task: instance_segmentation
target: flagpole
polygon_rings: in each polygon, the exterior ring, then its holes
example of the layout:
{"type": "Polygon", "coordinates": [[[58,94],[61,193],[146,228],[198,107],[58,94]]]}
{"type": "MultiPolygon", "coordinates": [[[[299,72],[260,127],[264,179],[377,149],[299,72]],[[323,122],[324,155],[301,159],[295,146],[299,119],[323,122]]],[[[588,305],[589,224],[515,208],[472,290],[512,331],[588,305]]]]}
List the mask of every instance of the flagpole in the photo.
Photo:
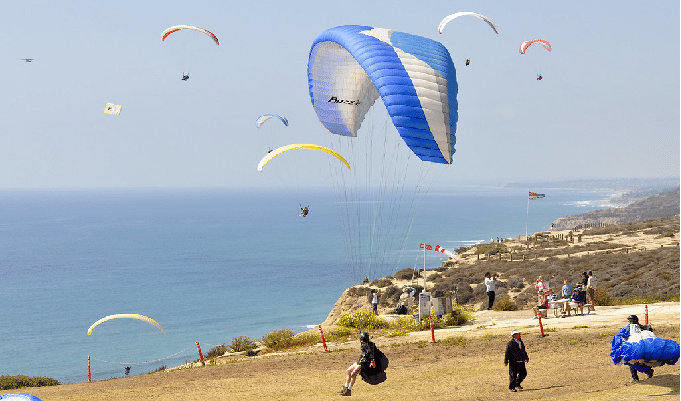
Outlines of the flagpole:
{"type": "Polygon", "coordinates": [[[426,285],[426,253],[427,243],[424,247],[424,265],[423,269],[424,281],[424,292],[427,292],[426,285]]]}
{"type": "Polygon", "coordinates": [[[527,208],[526,225],[526,241],[528,241],[528,230],[529,212],[529,203],[530,197],[528,193],[527,208]]]}

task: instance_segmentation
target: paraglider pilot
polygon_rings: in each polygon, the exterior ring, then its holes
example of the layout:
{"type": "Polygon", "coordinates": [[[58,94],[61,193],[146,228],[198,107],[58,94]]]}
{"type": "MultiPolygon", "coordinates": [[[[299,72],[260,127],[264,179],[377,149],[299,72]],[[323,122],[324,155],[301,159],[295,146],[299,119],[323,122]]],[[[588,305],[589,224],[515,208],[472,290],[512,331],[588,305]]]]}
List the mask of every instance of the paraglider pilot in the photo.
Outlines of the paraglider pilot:
{"type": "Polygon", "coordinates": [[[542,80],[543,78],[541,74],[540,73],[537,77],[537,80],[542,80]]]}
{"type": "Polygon", "coordinates": [[[301,211],[300,215],[304,217],[306,217],[308,215],[309,211],[309,207],[307,206],[303,208],[301,206],[301,211]]]}
{"type": "MultiPolygon", "coordinates": [[[[654,371],[650,366],[639,363],[634,363],[629,365],[631,376],[631,383],[638,383],[639,381],[638,372],[645,373],[650,379],[653,375],[654,371]]],[[[627,318],[629,323],[626,328],[622,329],[620,332],[625,340],[629,338],[631,325],[635,325],[642,330],[647,330],[652,331],[651,325],[640,325],[637,315],[631,315],[627,318]]]]}
{"type": "Polygon", "coordinates": [[[466,67],[467,66],[470,65],[470,60],[471,62],[470,58],[467,58],[465,62],[466,67]]]}
{"type": "Polygon", "coordinates": [[[385,370],[388,364],[388,360],[382,352],[376,348],[374,343],[370,341],[369,334],[363,331],[359,336],[360,343],[362,352],[360,357],[357,362],[353,363],[346,371],[346,381],[340,393],[343,396],[351,396],[351,390],[356,380],[356,376],[360,374],[365,382],[373,385],[381,383],[386,380],[385,370]]]}
{"type": "Polygon", "coordinates": [[[188,74],[184,74],[183,72],[183,76],[182,80],[185,81],[187,81],[189,79],[189,75],[188,74]]]}

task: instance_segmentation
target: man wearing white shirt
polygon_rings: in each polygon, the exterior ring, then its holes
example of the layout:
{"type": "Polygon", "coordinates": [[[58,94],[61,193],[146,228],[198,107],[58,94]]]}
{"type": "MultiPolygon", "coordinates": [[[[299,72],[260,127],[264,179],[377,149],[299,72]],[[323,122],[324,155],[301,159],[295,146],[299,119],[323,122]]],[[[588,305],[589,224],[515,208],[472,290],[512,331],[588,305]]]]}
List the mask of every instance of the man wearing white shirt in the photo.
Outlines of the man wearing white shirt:
{"type": "Polygon", "coordinates": [[[495,286],[496,282],[495,279],[497,274],[493,275],[489,272],[486,272],[484,280],[489,301],[488,302],[488,306],[487,310],[491,310],[494,302],[495,296],[495,286]]]}

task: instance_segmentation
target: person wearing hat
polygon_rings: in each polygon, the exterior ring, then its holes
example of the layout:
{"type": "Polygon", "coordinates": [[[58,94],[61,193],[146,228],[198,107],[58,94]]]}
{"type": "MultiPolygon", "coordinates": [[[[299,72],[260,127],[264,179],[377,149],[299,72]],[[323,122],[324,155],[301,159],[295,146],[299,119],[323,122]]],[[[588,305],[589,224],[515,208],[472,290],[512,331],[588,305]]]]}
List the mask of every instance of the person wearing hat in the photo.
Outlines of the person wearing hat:
{"type": "Polygon", "coordinates": [[[517,389],[523,389],[521,382],[526,378],[527,374],[525,364],[529,362],[528,354],[526,353],[524,344],[521,339],[521,332],[518,330],[512,330],[512,340],[508,342],[505,353],[504,365],[509,367],[509,390],[512,392],[517,392],[517,389]]]}
{"type": "MultiPolygon", "coordinates": [[[[640,325],[637,315],[629,315],[627,319],[628,323],[627,327],[621,330],[620,333],[623,339],[625,340],[629,339],[631,332],[635,330],[640,332],[642,330],[647,330],[652,331],[651,325],[640,325]]],[[[638,383],[639,381],[638,372],[645,373],[649,379],[654,375],[654,370],[650,366],[639,363],[634,363],[629,365],[631,376],[631,383],[638,383]]]]}
{"type": "Polygon", "coordinates": [[[567,304],[566,308],[567,316],[571,316],[570,315],[571,310],[575,309],[575,315],[577,315],[577,308],[579,308],[581,314],[583,315],[583,307],[586,301],[582,292],[579,288],[573,288],[573,295],[570,300],[567,304]]]}
{"type": "Polygon", "coordinates": [[[351,396],[351,391],[357,376],[359,374],[365,382],[374,385],[382,383],[386,380],[385,370],[388,366],[389,361],[385,355],[370,340],[369,334],[365,332],[361,332],[359,336],[360,344],[362,353],[358,361],[353,363],[346,371],[346,379],[342,389],[339,393],[342,396],[351,396]]]}

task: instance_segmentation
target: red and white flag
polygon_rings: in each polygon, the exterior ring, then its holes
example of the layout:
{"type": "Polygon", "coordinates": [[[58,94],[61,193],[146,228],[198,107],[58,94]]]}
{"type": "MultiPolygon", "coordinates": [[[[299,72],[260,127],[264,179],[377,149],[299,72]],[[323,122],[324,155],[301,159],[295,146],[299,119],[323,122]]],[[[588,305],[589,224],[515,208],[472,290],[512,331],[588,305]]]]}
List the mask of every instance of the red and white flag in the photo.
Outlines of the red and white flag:
{"type": "Polygon", "coordinates": [[[529,200],[535,200],[540,198],[544,198],[545,196],[545,194],[540,194],[533,192],[530,191],[529,194],[529,200]]]}
{"type": "Polygon", "coordinates": [[[423,243],[421,243],[420,246],[421,249],[425,248],[427,250],[431,250],[433,249],[431,245],[423,243]]]}

